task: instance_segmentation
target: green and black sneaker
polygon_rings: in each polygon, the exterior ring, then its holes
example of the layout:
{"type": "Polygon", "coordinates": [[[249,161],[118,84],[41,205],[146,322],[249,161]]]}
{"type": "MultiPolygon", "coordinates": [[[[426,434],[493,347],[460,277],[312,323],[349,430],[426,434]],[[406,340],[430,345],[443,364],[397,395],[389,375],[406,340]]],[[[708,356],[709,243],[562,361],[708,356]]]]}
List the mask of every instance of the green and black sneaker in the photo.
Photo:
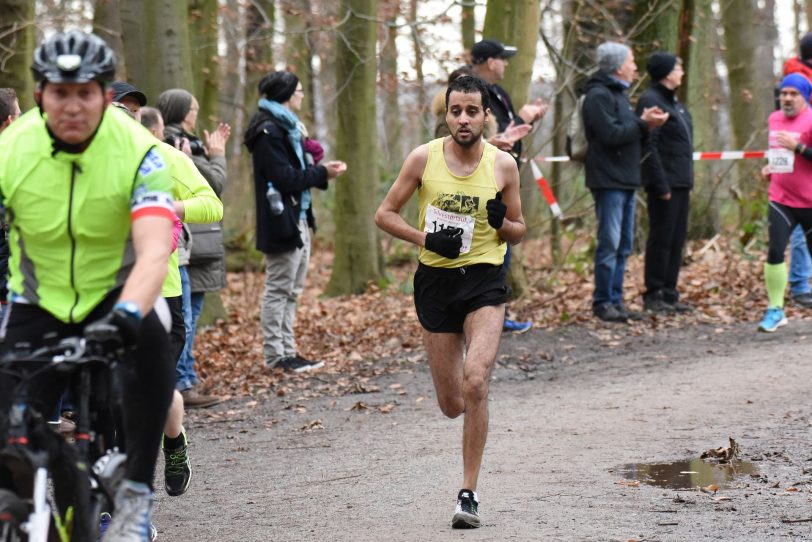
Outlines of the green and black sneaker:
{"type": "Polygon", "coordinates": [[[182,428],[181,433],[178,437],[172,439],[164,435],[162,441],[162,449],[164,454],[165,462],[164,472],[165,476],[165,488],[168,495],[173,496],[179,496],[184,494],[187,490],[190,484],[192,474],[191,465],[188,453],[188,441],[185,428],[182,428]]]}

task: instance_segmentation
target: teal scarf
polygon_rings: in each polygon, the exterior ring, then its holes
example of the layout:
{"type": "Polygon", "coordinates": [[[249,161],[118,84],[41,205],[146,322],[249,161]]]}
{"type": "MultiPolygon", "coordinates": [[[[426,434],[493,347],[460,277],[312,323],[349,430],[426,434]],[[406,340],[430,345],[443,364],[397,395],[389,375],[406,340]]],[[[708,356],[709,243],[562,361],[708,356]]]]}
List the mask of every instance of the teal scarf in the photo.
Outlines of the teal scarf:
{"type": "Polygon", "coordinates": [[[287,133],[288,139],[292,146],[299,160],[301,169],[305,169],[305,163],[304,154],[302,143],[302,134],[301,123],[295,114],[277,102],[263,98],[259,100],[259,107],[270,113],[279,126],[283,128],[287,133]]]}
{"type": "MultiPolygon", "coordinates": [[[[304,132],[304,127],[295,114],[291,111],[283,106],[278,102],[261,98],[258,104],[260,108],[266,111],[272,116],[279,126],[283,128],[287,133],[288,139],[292,146],[296,154],[300,164],[300,168],[304,170],[306,167],[302,142],[302,135],[304,132]]],[[[301,211],[300,220],[306,219],[306,213],[311,204],[311,195],[309,189],[302,191],[301,202],[301,211]]]]}

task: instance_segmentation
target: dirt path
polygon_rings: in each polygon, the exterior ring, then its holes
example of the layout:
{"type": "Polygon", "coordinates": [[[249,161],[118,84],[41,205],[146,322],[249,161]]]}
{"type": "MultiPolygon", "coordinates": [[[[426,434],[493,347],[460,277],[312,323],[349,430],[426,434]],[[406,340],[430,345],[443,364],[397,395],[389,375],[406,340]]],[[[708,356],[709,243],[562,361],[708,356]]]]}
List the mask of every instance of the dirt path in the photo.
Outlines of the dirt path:
{"type": "Polygon", "coordinates": [[[195,475],[190,491],[181,498],[169,498],[159,489],[155,518],[161,541],[438,540],[812,540],[812,522],[784,523],[811,518],[812,462],[809,392],[812,376],[810,323],[795,321],[775,335],[755,334],[751,325],[718,329],[704,325],[627,337],[621,328],[570,327],[551,333],[539,331],[504,339],[491,390],[491,428],[479,490],[484,527],[476,531],[451,531],[449,524],[461,478],[461,420],[444,420],[435,404],[430,377],[422,361],[402,361],[402,372],[375,381],[381,392],[332,398],[278,397],[232,401],[211,411],[193,413],[189,420],[195,475]],[[668,462],[695,458],[704,450],[725,445],[730,435],[740,443],[743,456],[757,465],[761,476],[745,477],[717,494],[618,484],[621,476],[610,470],[627,463],[668,462]],[[351,410],[361,400],[368,408],[351,410]],[[784,491],[794,483],[798,491],[784,491]]]}

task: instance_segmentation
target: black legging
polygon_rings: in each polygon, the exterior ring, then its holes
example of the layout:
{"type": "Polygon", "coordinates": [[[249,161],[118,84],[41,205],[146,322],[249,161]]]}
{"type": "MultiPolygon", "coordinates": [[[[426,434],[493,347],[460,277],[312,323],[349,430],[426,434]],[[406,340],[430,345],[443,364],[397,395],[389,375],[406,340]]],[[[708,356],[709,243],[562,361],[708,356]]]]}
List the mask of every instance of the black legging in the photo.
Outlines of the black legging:
{"type": "Polygon", "coordinates": [[[795,208],[786,206],[776,202],[769,201],[768,218],[769,244],[767,264],[779,264],[784,262],[786,249],[793,229],[800,223],[806,238],[808,247],[812,247],[812,208],[795,208]]]}

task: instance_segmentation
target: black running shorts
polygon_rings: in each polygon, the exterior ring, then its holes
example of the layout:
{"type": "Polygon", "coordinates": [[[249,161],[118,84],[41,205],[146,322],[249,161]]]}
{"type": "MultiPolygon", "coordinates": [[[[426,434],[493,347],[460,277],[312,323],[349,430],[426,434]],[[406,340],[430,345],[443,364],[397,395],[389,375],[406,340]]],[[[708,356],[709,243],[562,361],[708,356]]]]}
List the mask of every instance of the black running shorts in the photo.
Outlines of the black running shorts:
{"type": "Polygon", "coordinates": [[[465,267],[448,269],[428,266],[420,263],[414,277],[414,293],[415,305],[419,321],[423,328],[430,332],[439,333],[462,333],[463,323],[468,314],[484,306],[496,306],[506,303],[512,293],[506,282],[506,272],[503,267],[486,264],[478,264],[465,267]]]}

